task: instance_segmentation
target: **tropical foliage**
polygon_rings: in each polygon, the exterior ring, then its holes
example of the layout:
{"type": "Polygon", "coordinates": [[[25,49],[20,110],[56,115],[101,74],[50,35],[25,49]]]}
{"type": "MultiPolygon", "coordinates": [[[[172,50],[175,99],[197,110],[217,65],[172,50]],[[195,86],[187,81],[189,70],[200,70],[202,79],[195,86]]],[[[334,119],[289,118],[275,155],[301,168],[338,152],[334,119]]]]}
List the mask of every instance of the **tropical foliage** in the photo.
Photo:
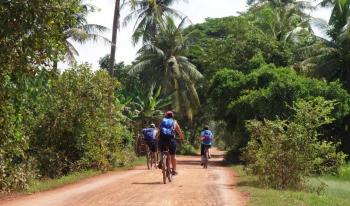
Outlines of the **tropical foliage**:
{"type": "Polygon", "coordinates": [[[132,38],[134,44],[138,43],[141,39],[145,43],[154,39],[157,35],[166,22],[167,18],[174,17],[182,20],[182,16],[180,12],[175,10],[170,7],[176,0],[129,0],[124,3],[124,6],[128,6],[132,9],[131,13],[126,16],[123,23],[124,25],[128,25],[132,20],[136,19],[134,27],[134,32],[132,38]]]}
{"type": "Polygon", "coordinates": [[[87,21],[87,16],[90,12],[94,12],[95,11],[95,7],[91,5],[85,4],[81,6],[83,7],[83,9],[81,13],[77,14],[77,24],[75,27],[67,29],[64,33],[65,43],[66,55],[66,59],[71,63],[75,62],[75,56],[79,56],[79,53],[72,43],[69,41],[70,39],[81,44],[83,44],[89,41],[93,41],[102,40],[109,44],[110,40],[106,38],[103,36],[99,34],[105,32],[108,30],[106,27],[96,24],[89,24],[87,21]]]}
{"type": "Polygon", "coordinates": [[[196,68],[185,56],[187,49],[186,40],[181,33],[186,20],[184,18],[177,27],[172,19],[168,18],[165,26],[160,32],[159,36],[152,42],[145,44],[138,52],[135,64],[131,68],[130,73],[140,74],[141,79],[149,84],[155,84],[162,87],[164,93],[170,93],[175,91],[172,106],[175,111],[182,112],[188,116],[191,119],[200,105],[198,95],[195,86],[198,81],[202,78],[202,74],[198,72],[196,68]]]}
{"type": "Polygon", "coordinates": [[[330,101],[326,101],[322,98],[316,98],[309,101],[301,100],[297,101],[292,109],[296,112],[293,119],[285,120],[272,120],[256,121],[258,120],[249,121],[247,126],[252,138],[249,142],[243,157],[247,162],[247,166],[254,174],[258,175],[260,182],[277,189],[283,189],[293,187],[301,187],[307,177],[317,173],[336,171],[339,166],[343,164],[345,156],[343,153],[337,153],[336,145],[326,141],[320,142],[318,138],[319,134],[316,130],[323,125],[329,124],[334,120],[330,115],[334,106],[334,102],[330,101]]]}
{"type": "MultiPolygon", "coordinates": [[[[262,120],[266,119],[273,120],[277,118],[286,119],[293,115],[293,111],[291,107],[296,100],[301,99],[312,99],[321,96],[328,100],[337,101],[335,108],[331,115],[335,119],[341,122],[343,117],[349,114],[350,110],[350,97],[344,89],[342,89],[340,84],[336,82],[330,83],[300,76],[290,68],[277,68],[274,66],[266,65],[248,74],[244,74],[238,71],[227,69],[220,70],[214,77],[211,83],[210,91],[210,95],[215,115],[217,119],[225,121],[232,135],[227,136],[230,138],[224,140],[229,146],[236,151],[245,146],[248,140],[245,122],[253,119],[262,120]]],[[[338,140],[345,138],[344,136],[340,135],[338,140]]],[[[342,133],[340,129],[336,132],[342,133]]]]}
{"type": "MultiPolygon", "coordinates": [[[[123,165],[133,160],[136,134],[145,121],[158,121],[164,109],[173,109],[186,135],[185,143],[180,149],[182,153],[192,153],[198,145],[198,133],[204,124],[209,124],[214,130],[216,141],[221,147],[232,150],[226,155],[237,161],[244,148],[247,167],[260,177],[261,182],[277,188],[299,185],[307,175],[325,172],[335,172],[344,156],[338,150],[350,154],[350,97],[349,14],[350,0],[322,0],[320,5],[332,9],[331,17],[327,23],[314,19],[308,13],[315,8],[309,1],[287,0],[248,0],[249,9],[235,17],[207,18],[204,23],[186,26],[189,20],[172,8],[176,0],[146,0],[112,1],[115,8],[113,21],[111,53],[100,59],[100,70],[94,71],[87,65],[72,65],[61,74],[56,72],[57,62],[67,56],[73,59],[78,53],[71,41],[81,43],[99,39],[108,40],[100,35],[107,28],[87,22],[87,15],[95,9],[81,0],[0,0],[0,192],[23,189],[32,178],[55,177],[88,168],[104,170],[123,165]],[[131,12],[124,20],[124,24],[134,23],[133,43],[142,43],[135,60],[129,65],[115,62],[115,57],[121,8],[131,8],[131,12]],[[312,32],[316,25],[328,36],[318,37],[312,32]],[[298,167],[294,168],[290,160],[296,156],[298,167]],[[281,179],[277,174],[285,174],[281,179]]],[[[341,174],[348,172],[340,169],[341,174]]]]}
{"type": "Polygon", "coordinates": [[[329,80],[339,79],[343,82],[347,89],[350,89],[349,45],[350,41],[349,34],[350,30],[349,29],[348,19],[350,11],[350,2],[346,0],[344,1],[322,1],[322,6],[328,6],[332,5],[333,7],[332,13],[328,25],[324,22],[320,22],[321,28],[327,32],[331,39],[320,38],[320,42],[312,47],[313,50],[312,55],[301,63],[302,67],[305,72],[318,77],[323,77],[329,80]]]}

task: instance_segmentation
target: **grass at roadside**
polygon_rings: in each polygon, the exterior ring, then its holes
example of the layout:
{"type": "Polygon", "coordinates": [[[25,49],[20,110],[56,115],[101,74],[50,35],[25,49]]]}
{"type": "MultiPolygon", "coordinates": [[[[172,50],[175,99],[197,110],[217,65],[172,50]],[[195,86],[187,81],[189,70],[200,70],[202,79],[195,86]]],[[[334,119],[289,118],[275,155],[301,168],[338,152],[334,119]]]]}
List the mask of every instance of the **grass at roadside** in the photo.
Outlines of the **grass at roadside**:
{"type": "MultiPolygon", "coordinates": [[[[75,183],[81,180],[91,177],[99,175],[103,173],[102,171],[96,170],[90,169],[92,170],[88,170],[79,172],[75,172],[65,176],[55,179],[35,180],[31,182],[29,186],[23,193],[32,193],[44,191],[60,187],[64,185],[75,183]]],[[[119,167],[112,170],[115,171],[121,171],[126,170],[139,165],[145,164],[145,159],[144,157],[140,157],[130,165],[123,167],[119,167]]]]}
{"type": "Polygon", "coordinates": [[[316,190],[319,184],[320,180],[327,185],[322,193],[319,195],[315,192],[291,191],[282,191],[264,188],[259,185],[257,181],[256,177],[247,175],[243,170],[242,166],[234,166],[233,168],[238,176],[239,175],[238,189],[244,192],[249,193],[249,206],[350,206],[350,181],[343,180],[336,177],[329,177],[311,178],[308,184],[308,188],[316,190]]]}

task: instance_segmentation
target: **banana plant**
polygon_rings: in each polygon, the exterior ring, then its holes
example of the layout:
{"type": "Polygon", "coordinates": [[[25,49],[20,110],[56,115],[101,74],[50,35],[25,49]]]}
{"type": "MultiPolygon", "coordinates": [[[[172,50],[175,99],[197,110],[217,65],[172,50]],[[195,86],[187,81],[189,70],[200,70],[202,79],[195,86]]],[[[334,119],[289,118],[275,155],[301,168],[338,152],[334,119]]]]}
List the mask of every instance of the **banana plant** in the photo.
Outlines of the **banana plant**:
{"type": "Polygon", "coordinates": [[[137,117],[134,119],[141,121],[141,125],[144,121],[154,121],[161,117],[163,113],[162,109],[166,108],[168,106],[172,103],[172,97],[174,94],[174,92],[164,96],[161,95],[161,91],[162,89],[161,87],[155,88],[157,87],[153,84],[148,91],[144,93],[140,93],[136,96],[134,97],[132,102],[130,103],[132,107],[133,107],[137,114],[137,117]]]}

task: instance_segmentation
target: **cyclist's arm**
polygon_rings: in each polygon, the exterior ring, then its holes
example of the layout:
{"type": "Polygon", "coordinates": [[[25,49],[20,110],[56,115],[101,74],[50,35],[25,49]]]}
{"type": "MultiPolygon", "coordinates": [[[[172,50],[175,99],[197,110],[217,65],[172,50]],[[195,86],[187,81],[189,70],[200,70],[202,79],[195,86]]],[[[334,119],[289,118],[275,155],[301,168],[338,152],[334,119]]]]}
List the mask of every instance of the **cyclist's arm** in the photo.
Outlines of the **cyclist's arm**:
{"type": "Polygon", "coordinates": [[[183,140],[184,139],[184,135],[178,123],[177,122],[176,120],[175,125],[175,131],[180,138],[181,139],[183,140]]]}

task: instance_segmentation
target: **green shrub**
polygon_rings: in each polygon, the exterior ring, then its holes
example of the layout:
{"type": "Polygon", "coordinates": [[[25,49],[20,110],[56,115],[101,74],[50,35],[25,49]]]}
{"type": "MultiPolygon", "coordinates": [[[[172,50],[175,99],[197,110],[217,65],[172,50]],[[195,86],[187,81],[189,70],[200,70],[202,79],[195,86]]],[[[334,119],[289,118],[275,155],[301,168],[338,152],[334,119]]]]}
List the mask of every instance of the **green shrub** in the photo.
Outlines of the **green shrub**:
{"type": "Polygon", "coordinates": [[[179,144],[177,147],[177,154],[184,155],[193,155],[197,154],[197,151],[193,145],[189,144],[181,143],[183,144],[179,144]]]}
{"type": "Polygon", "coordinates": [[[26,131],[25,118],[31,114],[26,115],[27,109],[23,103],[26,99],[26,95],[20,86],[14,83],[13,79],[6,75],[3,82],[0,83],[0,192],[6,192],[12,190],[21,189],[25,188],[31,178],[35,178],[35,161],[28,156],[29,142],[29,136],[26,131]]]}
{"type": "Polygon", "coordinates": [[[348,165],[344,165],[339,168],[338,172],[338,176],[342,179],[350,181],[350,164],[346,164],[348,165]]]}
{"type": "Polygon", "coordinates": [[[44,106],[40,109],[40,114],[39,119],[30,142],[33,156],[37,158],[41,175],[51,177],[61,176],[73,171],[92,168],[106,170],[116,166],[125,164],[132,159],[132,147],[133,141],[131,132],[126,127],[125,117],[121,113],[121,106],[117,103],[115,93],[120,88],[120,84],[110,77],[106,71],[100,71],[93,73],[88,65],[80,65],[64,71],[62,75],[55,79],[51,79],[48,89],[48,94],[43,102],[44,106]],[[124,157],[126,155],[131,157],[124,157]]]}
{"type": "Polygon", "coordinates": [[[323,125],[328,124],[334,120],[329,116],[334,108],[334,102],[325,100],[320,97],[309,101],[301,100],[297,101],[293,109],[296,113],[293,120],[276,120],[272,121],[268,120],[262,121],[253,120],[248,122],[247,127],[251,135],[251,140],[249,141],[244,153],[243,158],[247,163],[247,169],[251,171],[258,176],[260,182],[264,185],[279,189],[284,189],[290,187],[298,187],[304,182],[305,178],[313,174],[327,172],[336,170],[343,162],[345,158],[345,154],[336,152],[336,144],[324,141],[320,142],[318,139],[318,135],[317,129],[323,125]]]}

